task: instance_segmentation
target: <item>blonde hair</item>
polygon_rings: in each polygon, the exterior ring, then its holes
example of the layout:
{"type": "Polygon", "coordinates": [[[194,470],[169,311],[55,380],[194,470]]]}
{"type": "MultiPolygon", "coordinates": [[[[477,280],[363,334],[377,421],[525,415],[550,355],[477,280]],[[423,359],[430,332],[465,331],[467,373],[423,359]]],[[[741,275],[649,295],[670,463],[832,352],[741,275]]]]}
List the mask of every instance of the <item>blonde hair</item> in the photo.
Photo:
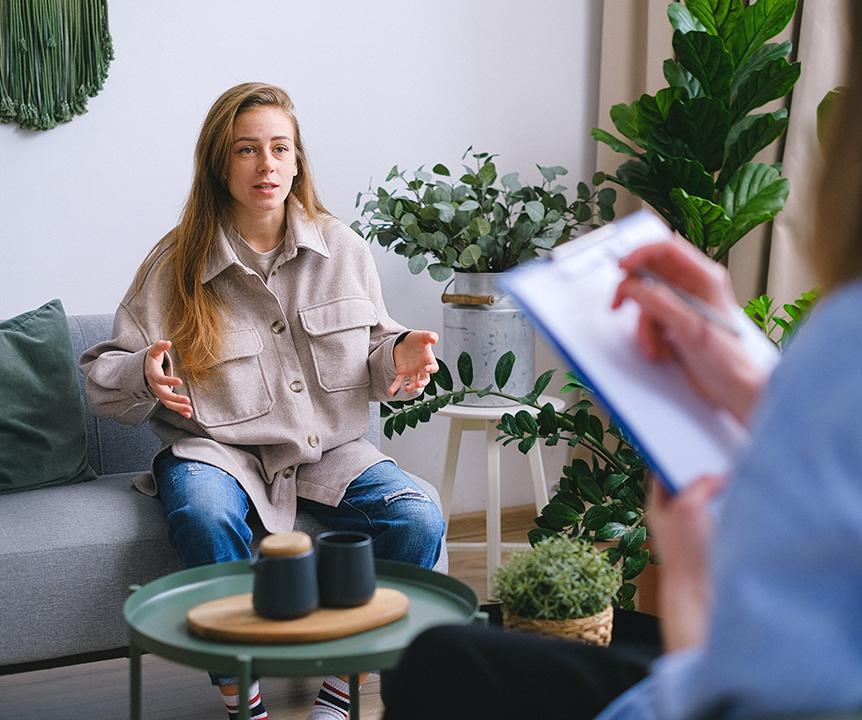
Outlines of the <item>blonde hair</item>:
{"type": "Polygon", "coordinates": [[[164,270],[167,274],[166,322],[168,337],[172,342],[182,371],[191,380],[203,380],[210,375],[221,354],[223,302],[212,284],[201,282],[204,268],[215,247],[219,226],[227,222],[233,200],[226,183],[235,119],[243,112],[256,107],[278,107],[289,117],[293,125],[297,170],[290,192],[302,203],[309,218],[314,220],[319,213],[328,214],[315,189],[292,100],[285,91],[275,86],[261,83],[244,83],[228,89],[214,102],[203,123],[196,145],[192,187],[177,227],[152,250],[136,276],[136,284],[139,288],[156,259],[165,252],[164,270]]]}
{"type": "Polygon", "coordinates": [[[825,291],[829,291],[862,276],[862,125],[859,121],[862,113],[862,4],[855,0],[849,0],[846,5],[850,27],[851,47],[847,62],[846,88],[840,95],[827,129],[826,155],[819,194],[817,231],[811,241],[809,254],[825,291]]]}

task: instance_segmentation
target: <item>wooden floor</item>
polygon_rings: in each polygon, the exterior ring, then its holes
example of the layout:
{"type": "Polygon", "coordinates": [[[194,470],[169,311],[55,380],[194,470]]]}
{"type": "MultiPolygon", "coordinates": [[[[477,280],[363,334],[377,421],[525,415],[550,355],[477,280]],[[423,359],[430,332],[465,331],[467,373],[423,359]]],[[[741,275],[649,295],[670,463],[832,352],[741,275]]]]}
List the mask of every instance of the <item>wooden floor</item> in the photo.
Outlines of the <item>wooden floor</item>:
{"type": "MultiPolygon", "coordinates": [[[[128,720],[128,660],[121,658],[85,664],[0,677],[0,720],[128,720]]],[[[143,720],[225,720],[226,714],[217,693],[210,685],[206,673],[175,664],[151,655],[144,655],[143,660],[143,720]]],[[[271,720],[304,720],[319,689],[320,678],[289,679],[265,678],[261,682],[263,697],[271,720]]],[[[450,574],[469,584],[483,601],[486,587],[484,552],[458,551],[450,555],[450,574]]],[[[510,542],[526,542],[526,532],[533,526],[534,508],[526,507],[503,510],[503,539],[510,542]]],[[[484,539],[484,512],[452,517],[448,536],[450,540],[479,541],[484,539]]],[[[382,713],[378,677],[372,674],[362,688],[360,706],[362,720],[379,720],[382,713]]]]}

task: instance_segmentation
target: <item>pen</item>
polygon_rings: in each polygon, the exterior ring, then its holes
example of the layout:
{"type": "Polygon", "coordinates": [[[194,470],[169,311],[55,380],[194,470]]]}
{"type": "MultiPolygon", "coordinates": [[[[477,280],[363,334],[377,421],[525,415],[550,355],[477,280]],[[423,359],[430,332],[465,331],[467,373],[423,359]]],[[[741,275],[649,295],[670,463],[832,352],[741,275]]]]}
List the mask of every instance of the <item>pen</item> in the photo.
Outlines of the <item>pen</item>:
{"type": "Polygon", "coordinates": [[[736,337],[740,334],[738,329],[726,318],[718,313],[715,308],[704,301],[672,284],[664,278],[646,269],[636,269],[631,273],[642,280],[648,280],[665,286],[706,320],[736,337]]]}

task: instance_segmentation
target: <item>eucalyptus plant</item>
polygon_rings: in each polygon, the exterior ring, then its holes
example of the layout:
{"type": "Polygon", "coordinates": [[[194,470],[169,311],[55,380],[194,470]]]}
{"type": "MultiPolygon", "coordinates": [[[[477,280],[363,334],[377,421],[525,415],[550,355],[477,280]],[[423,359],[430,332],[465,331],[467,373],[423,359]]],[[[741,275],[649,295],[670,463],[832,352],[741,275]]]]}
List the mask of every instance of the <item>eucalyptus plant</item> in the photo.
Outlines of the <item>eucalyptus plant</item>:
{"type": "Polygon", "coordinates": [[[587,617],[599,613],[610,605],[621,587],[621,570],[607,561],[606,557],[589,543],[581,541],[572,542],[557,536],[541,540],[531,552],[520,551],[515,553],[509,563],[497,569],[493,581],[495,593],[509,613],[524,618],[555,620],[567,620],[587,617]]]}
{"type": "Polygon", "coordinates": [[[356,194],[356,208],[365,200],[361,212],[364,222],[357,220],[351,226],[357,233],[407,258],[410,271],[415,275],[427,270],[433,279],[445,282],[455,270],[467,272],[501,272],[565,241],[578,229],[595,227],[614,218],[613,205],[617,194],[613,188],[595,189],[607,179],[602,172],[592,177],[592,187],[584,182],[577,183],[577,198],[570,202],[564,194],[567,188],[556,181],[569,172],[562,166],[537,166],[542,178],[539,185],[523,185],[515,171],[499,177],[493,154],[472,151],[470,146],[461,158],[472,155],[476,167],[465,165],[458,181],[454,180],[448,167],[438,162],[429,173],[421,167],[409,175],[394,165],[385,180],[397,183],[395,188],[380,187],[356,194]]]}
{"type": "Polygon", "coordinates": [[[754,113],[764,105],[789,94],[800,75],[800,62],[787,62],[793,46],[790,42],[767,43],[787,26],[796,9],[796,0],[761,0],[749,5],[741,0],[689,0],[669,3],[668,16],[673,28],[674,59],[665,60],[663,70],[668,86],[654,95],[644,94],[634,103],[614,105],[610,112],[612,123],[627,141],[596,127],[591,136],[630,158],[608,177],[654,207],[676,230],[711,257],[722,261],[734,244],[760,223],[772,220],[783,207],[789,192],[789,181],[781,176],[781,166],[754,162],[755,155],[783,135],[788,125],[788,109],[754,113]]]}

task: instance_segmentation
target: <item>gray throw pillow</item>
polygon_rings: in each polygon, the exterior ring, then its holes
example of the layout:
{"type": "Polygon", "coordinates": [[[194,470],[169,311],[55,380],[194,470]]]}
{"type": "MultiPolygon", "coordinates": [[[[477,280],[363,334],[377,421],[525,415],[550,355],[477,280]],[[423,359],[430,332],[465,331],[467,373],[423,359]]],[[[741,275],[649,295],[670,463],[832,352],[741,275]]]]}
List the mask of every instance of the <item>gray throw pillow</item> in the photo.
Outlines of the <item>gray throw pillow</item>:
{"type": "Polygon", "coordinates": [[[39,308],[0,323],[0,494],[93,479],[96,475],[87,462],[84,411],[77,381],[77,370],[64,309],[60,300],[54,300],[39,308]]]}

